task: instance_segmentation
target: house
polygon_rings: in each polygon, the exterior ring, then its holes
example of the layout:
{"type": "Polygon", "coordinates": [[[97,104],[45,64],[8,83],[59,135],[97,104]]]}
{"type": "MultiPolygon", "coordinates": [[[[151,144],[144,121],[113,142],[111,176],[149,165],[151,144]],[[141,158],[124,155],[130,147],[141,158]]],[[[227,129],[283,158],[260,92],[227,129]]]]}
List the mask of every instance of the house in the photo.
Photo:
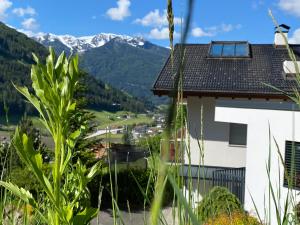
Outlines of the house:
{"type": "MultiPolygon", "coordinates": [[[[252,196],[261,217],[266,218],[264,214],[269,195],[269,180],[273,186],[275,193],[281,192],[280,204],[284,205],[284,201],[288,192],[286,180],[284,174],[284,167],[280,162],[277,144],[286,168],[291,168],[291,158],[292,146],[295,146],[295,164],[296,174],[300,173],[300,116],[299,107],[286,94],[293,94],[293,88],[297,87],[295,79],[296,67],[291,61],[285,46],[284,36],[288,36],[289,27],[285,25],[280,25],[283,34],[276,29],[274,43],[270,44],[252,44],[245,41],[218,42],[213,41],[208,44],[183,44],[175,46],[173,67],[169,58],[159,75],[153,87],[154,94],[159,96],[170,95],[174,88],[174,76],[180,64],[180,53],[184,51],[183,76],[183,83],[182,87],[184,99],[187,105],[187,136],[190,141],[189,146],[191,157],[187,157],[187,151],[184,152],[184,165],[183,176],[187,176],[187,166],[191,165],[190,176],[195,178],[200,174],[201,182],[207,182],[206,188],[200,188],[200,194],[195,190],[188,194],[193,196],[195,205],[199,202],[204,194],[214,185],[226,186],[239,197],[246,210],[253,213],[255,209],[251,196],[252,196]],[[268,180],[267,167],[269,161],[271,165],[270,179],[268,180]],[[198,143],[202,136],[203,144],[200,150],[198,143]]],[[[300,45],[290,45],[298,60],[300,61],[300,45]]],[[[271,224],[275,224],[276,214],[274,207],[271,207],[271,224]]],[[[299,183],[295,182],[293,186],[293,194],[300,187],[299,183]]]]}
{"type": "Polygon", "coordinates": [[[132,131],[132,134],[134,139],[138,139],[144,136],[147,132],[147,130],[148,126],[146,125],[137,125],[139,126],[135,126],[132,131]]]}

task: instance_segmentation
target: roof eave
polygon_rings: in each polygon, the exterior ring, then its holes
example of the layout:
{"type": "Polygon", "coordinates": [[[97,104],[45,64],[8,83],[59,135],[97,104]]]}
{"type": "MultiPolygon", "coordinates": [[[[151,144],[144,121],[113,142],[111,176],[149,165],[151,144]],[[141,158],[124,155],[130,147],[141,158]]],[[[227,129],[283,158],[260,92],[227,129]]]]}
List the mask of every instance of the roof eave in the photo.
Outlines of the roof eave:
{"type": "MultiPolygon", "coordinates": [[[[245,98],[250,99],[254,98],[261,99],[277,99],[286,100],[291,99],[287,95],[280,93],[261,93],[241,92],[228,92],[208,91],[198,91],[192,90],[190,91],[183,91],[183,97],[193,96],[204,97],[213,97],[217,98],[221,97],[232,98],[245,98]]],[[[166,89],[151,89],[154,94],[154,95],[161,96],[167,96],[172,97],[171,95],[173,91],[174,90],[166,89]]]]}

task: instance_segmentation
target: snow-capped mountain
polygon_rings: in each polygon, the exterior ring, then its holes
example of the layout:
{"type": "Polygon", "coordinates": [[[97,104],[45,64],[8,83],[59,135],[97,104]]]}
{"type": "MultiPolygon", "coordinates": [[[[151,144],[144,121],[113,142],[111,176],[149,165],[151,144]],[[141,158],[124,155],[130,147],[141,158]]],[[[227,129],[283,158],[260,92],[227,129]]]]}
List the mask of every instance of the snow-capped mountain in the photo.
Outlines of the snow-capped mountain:
{"type": "Polygon", "coordinates": [[[31,37],[35,40],[46,46],[54,45],[55,47],[68,52],[76,52],[81,53],[94,48],[100,47],[104,45],[111,40],[115,40],[126,43],[132,46],[137,47],[141,47],[145,45],[145,40],[141,37],[134,37],[130,36],[113,34],[109,33],[101,33],[96,35],[90,36],[77,37],[70,35],[57,35],[49,33],[47,34],[37,34],[31,37]]]}
{"type": "Polygon", "coordinates": [[[92,75],[109,84],[115,88],[122,90],[131,94],[131,95],[152,101],[163,102],[159,99],[154,97],[150,89],[153,81],[169,55],[169,49],[154,44],[140,37],[135,37],[123,35],[101,33],[97,35],[89,36],[77,37],[70,35],[66,35],[44,34],[40,33],[35,35],[25,34],[40,43],[46,47],[52,46],[58,56],[63,50],[68,56],[74,53],[79,53],[80,57],[80,68],[92,75]]]}

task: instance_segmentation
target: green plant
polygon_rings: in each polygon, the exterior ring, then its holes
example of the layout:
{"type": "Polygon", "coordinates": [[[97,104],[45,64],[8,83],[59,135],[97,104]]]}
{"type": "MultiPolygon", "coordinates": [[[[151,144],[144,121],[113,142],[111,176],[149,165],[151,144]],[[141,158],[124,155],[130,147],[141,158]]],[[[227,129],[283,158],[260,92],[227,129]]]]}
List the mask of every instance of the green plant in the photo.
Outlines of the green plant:
{"type": "Polygon", "coordinates": [[[132,126],[126,126],[126,129],[123,135],[122,140],[123,143],[126,144],[130,145],[131,144],[134,142],[132,132],[132,126]]]}
{"type": "Polygon", "coordinates": [[[203,199],[200,203],[198,207],[198,209],[199,217],[200,221],[204,222],[211,218],[217,217],[219,215],[223,213],[230,215],[233,211],[242,210],[242,208],[241,204],[237,198],[236,196],[229,192],[229,190],[223,187],[214,187],[203,199]]]}
{"type": "Polygon", "coordinates": [[[300,202],[299,202],[295,205],[294,209],[294,212],[296,216],[298,222],[299,224],[300,218],[300,202]]]}
{"type": "Polygon", "coordinates": [[[159,153],[160,151],[160,147],[162,136],[163,135],[157,134],[159,135],[151,136],[139,139],[138,145],[147,148],[152,154],[155,153],[159,153]]]}
{"type": "MultiPolygon", "coordinates": [[[[131,209],[139,209],[143,207],[145,202],[146,207],[150,205],[154,195],[155,183],[155,175],[150,169],[146,170],[142,169],[136,169],[132,170],[123,170],[117,173],[112,172],[112,181],[113,191],[116,187],[115,176],[117,176],[117,193],[113,194],[118,197],[117,202],[119,208],[126,209],[129,203],[131,209]],[[144,202],[146,198],[148,201],[144,202]]],[[[112,206],[111,198],[112,198],[111,190],[110,173],[105,174],[96,176],[89,185],[89,187],[91,194],[92,204],[96,207],[98,203],[97,198],[100,186],[104,187],[103,188],[101,203],[101,208],[111,208],[112,206]]],[[[163,205],[168,205],[172,201],[173,197],[173,192],[172,187],[169,182],[166,185],[166,193],[163,200],[163,205]]]]}
{"type": "Polygon", "coordinates": [[[30,193],[34,194],[35,196],[41,189],[41,187],[33,173],[27,168],[26,167],[24,168],[19,167],[12,169],[12,171],[10,173],[10,181],[19,187],[23,188],[30,191],[30,193]]]}
{"type": "MultiPolygon", "coordinates": [[[[40,130],[35,127],[34,128],[33,122],[32,120],[28,118],[26,114],[21,118],[21,119],[19,123],[19,131],[21,135],[26,134],[30,140],[31,139],[33,142],[33,146],[34,150],[39,151],[41,154],[44,161],[45,162],[50,162],[53,157],[53,152],[42,142],[42,138],[40,130]]],[[[14,152],[17,150],[13,149],[12,151],[14,152]]],[[[17,160],[18,161],[20,161],[19,157],[17,160]]],[[[12,163],[15,164],[15,162],[12,163]]]]}
{"type": "Polygon", "coordinates": [[[261,225],[256,218],[249,215],[245,213],[238,211],[237,212],[233,212],[229,215],[228,213],[224,213],[220,214],[215,218],[212,218],[208,220],[205,224],[206,225],[261,225]]]}
{"type": "Polygon", "coordinates": [[[31,205],[36,213],[38,213],[43,222],[51,225],[74,224],[88,224],[91,219],[97,214],[97,209],[88,207],[78,210],[78,203],[84,192],[88,183],[96,173],[100,164],[98,163],[88,170],[78,161],[75,167],[71,163],[72,155],[76,141],[80,135],[82,127],[75,131],[71,132],[70,126],[70,122],[72,115],[76,110],[76,103],[74,99],[74,92],[78,83],[79,76],[78,61],[78,56],[71,58],[68,60],[63,53],[56,59],[53,49],[49,48],[50,54],[46,60],[46,66],[41,62],[37,56],[33,55],[36,64],[32,66],[31,73],[32,87],[34,92],[30,93],[27,87],[15,87],[34,107],[38,112],[40,116],[40,120],[51,135],[54,141],[54,160],[52,165],[51,180],[43,170],[44,163],[41,153],[35,151],[33,140],[24,133],[20,132],[20,128],[17,126],[12,143],[22,161],[35,176],[42,188],[47,202],[46,207],[40,207],[35,199],[30,192],[10,182],[6,182],[0,181],[0,184],[26,203],[31,205]],[[71,194],[69,188],[76,179],[76,186],[74,185],[71,194]]]}

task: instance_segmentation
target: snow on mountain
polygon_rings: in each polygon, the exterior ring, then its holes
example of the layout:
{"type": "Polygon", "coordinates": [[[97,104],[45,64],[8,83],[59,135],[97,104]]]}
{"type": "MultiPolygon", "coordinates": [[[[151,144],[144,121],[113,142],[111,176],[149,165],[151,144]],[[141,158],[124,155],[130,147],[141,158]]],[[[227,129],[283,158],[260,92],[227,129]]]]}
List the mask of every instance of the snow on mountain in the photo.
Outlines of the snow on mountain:
{"type": "Polygon", "coordinates": [[[30,37],[42,44],[47,46],[55,43],[59,43],[63,45],[68,48],[72,52],[77,52],[81,53],[93,48],[101,47],[108,42],[114,39],[128,44],[135,47],[141,47],[145,44],[145,40],[141,37],[133,37],[125,35],[120,35],[109,33],[102,33],[95,35],[91,36],[87,36],[77,37],[70,35],[57,35],[49,33],[46,34],[42,33],[38,33],[30,37]]]}

